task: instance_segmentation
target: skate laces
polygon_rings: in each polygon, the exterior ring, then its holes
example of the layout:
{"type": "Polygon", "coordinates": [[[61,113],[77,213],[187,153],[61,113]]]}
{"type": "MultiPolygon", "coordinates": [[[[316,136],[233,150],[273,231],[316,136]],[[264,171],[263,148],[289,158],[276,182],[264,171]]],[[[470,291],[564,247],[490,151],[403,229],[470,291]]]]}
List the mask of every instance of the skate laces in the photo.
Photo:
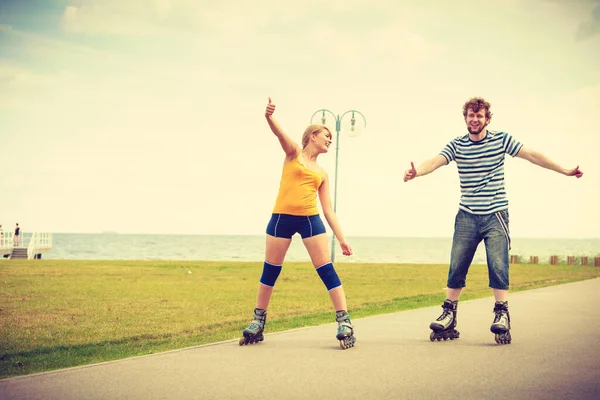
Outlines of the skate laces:
{"type": "Polygon", "coordinates": [[[443,320],[451,314],[451,311],[445,308],[443,308],[443,312],[437,319],[437,321],[441,321],[443,320]]]}
{"type": "Polygon", "coordinates": [[[494,323],[496,323],[500,322],[503,318],[506,320],[507,320],[507,311],[505,310],[497,310],[495,311],[496,315],[494,321],[494,323]]]}
{"type": "Polygon", "coordinates": [[[350,316],[348,313],[344,312],[336,312],[336,320],[338,323],[338,331],[340,331],[351,330],[353,327],[350,320],[350,316]]]}
{"type": "Polygon", "coordinates": [[[494,309],[494,311],[496,315],[494,321],[494,323],[499,323],[497,322],[501,321],[503,317],[506,320],[508,320],[508,302],[496,302],[494,309]]]}
{"type": "Polygon", "coordinates": [[[264,326],[266,322],[258,320],[254,320],[250,323],[250,327],[260,328],[264,326]]]}
{"type": "Polygon", "coordinates": [[[253,318],[249,326],[249,329],[253,330],[260,329],[264,328],[266,322],[266,318],[267,314],[266,310],[259,309],[255,309],[254,313],[253,318]]]}
{"type": "Polygon", "coordinates": [[[450,311],[446,310],[445,309],[441,316],[440,314],[440,316],[435,320],[437,321],[441,321],[445,319],[446,319],[447,316],[450,315],[450,311]]]}
{"type": "Polygon", "coordinates": [[[353,327],[349,319],[344,319],[346,320],[338,321],[338,333],[354,332],[353,331],[353,327]]]}

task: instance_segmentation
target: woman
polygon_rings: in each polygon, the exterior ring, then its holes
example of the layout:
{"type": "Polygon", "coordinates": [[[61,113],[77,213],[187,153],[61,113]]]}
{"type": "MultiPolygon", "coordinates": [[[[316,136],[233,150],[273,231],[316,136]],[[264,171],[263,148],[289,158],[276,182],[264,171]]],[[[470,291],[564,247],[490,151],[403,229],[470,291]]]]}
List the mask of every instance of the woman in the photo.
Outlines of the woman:
{"type": "Polygon", "coordinates": [[[267,227],[265,261],[259,286],[253,320],[245,330],[239,344],[243,345],[262,341],[268,306],[275,283],[281,271],[285,256],[294,234],[299,233],[319,276],[327,288],[336,312],[336,319],[338,323],[337,337],[343,350],[352,347],[355,341],[343,287],[331,261],[325,227],[319,215],[317,204],[317,192],[325,218],[339,242],[344,255],[348,256],[352,254],[352,249],[346,241],[336,215],[333,210],[330,196],[328,175],[317,163],[317,157],[322,153],[326,153],[332,142],[332,135],[327,127],[319,125],[311,125],[305,131],[302,138],[302,147],[293,141],[280,127],[273,116],[276,107],[269,98],[265,116],[272,131],[278,139],[286,155],[278,194],[272,216],[267,227]]]}
{"type": "Polygon", "coordinates": [[[18,223],[16,223],[16,225],[14,235],[14,247],[19,246],[19,244],[20,228],[18,223]]]}

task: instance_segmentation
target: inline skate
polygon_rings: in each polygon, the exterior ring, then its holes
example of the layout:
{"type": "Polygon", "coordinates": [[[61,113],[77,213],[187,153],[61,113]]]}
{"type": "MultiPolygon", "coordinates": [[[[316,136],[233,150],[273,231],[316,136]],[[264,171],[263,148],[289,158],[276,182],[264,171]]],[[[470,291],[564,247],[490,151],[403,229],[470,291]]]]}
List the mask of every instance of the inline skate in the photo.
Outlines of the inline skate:
{"type": "Polygon", "coordinates": [[[338,322],[338,326],[337,333],[336,337],[339,342],[341,348],[346,349],[354,346],[356,339],[353,335],[353,326],[351,323],[349,314],[344,310],[340,311],[336,311],[336,321],[338,322]]]}
{"type": "Polygon", "coordinates": [[[263,309],[255,308],[254,313],[253,320],[247,328],[243,330],[243,337],[240,338],[239,343],[240,346],[250,344],[256,343],[260,342],[264,340],[263,332],[266,321],[267,311],[263,309]]]}
{"type": "Polygon", "coordinates": [[[511,329],[510,322],[510,315],[508,309],[508,301],[503,302],[501,301],[496,301],[494,308],[495,317],[493,322],[490,328],[491,332],[495,334],[495,340],[497,344],[510,344],[512,340],[510,330],[511,329]]]}
{"type": "Polygon", "coordinates": [[[453,301],[446,299],[442,305],[443,312],[437,319],[430,324],[430,328],[432,331],[430,335],[430,341],[453,340],[459,338],[460,334],[455,328],[457,324],[457,307],[458,301],[453,301]]]}

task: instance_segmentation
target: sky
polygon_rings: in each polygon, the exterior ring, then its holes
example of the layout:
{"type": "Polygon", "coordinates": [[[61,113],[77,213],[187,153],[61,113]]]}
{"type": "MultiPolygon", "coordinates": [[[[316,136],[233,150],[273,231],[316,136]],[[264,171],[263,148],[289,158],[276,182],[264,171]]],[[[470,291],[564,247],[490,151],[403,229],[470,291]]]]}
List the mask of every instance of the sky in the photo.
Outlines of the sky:
{"type": "MultiPolygon", "coordinates": [[[[511,232],[514,237],[600,238],[600,159],[598,155],[600,112],[600,0],[504,0],[500,2],[408,0],[253,1],[233,0],[0,0],[0,222],[6,232],[18,222],[25,232],[90,232],[263,235],[277,194],[284,154],[263,117],[269,96],[277,106],[275,116],[285,131],[298,142],[316,110],[326,109],[342,119],[342,130],[328,153],[318,157],[333,182],[336,168],[335,146],[339,148],[337,213],[346,236],[451,237],[460,194],[455,162],[405,184],[401,178],[412,160],[416,165],[436,155],[451,140],[466,133],[461,107],[470,97],[481,96],[491,102],[492,119],[489,129],[507,131],[527,147],[540,151],[564,167],[580,166],[584,178],[566,177],[517,158],[507,157],[505,169],[511,232]],[[361,111],[357,133],[348,131],[349,110],[361,111]]],[[[326,123],[335,128],[331,115],[326,123]]]]}

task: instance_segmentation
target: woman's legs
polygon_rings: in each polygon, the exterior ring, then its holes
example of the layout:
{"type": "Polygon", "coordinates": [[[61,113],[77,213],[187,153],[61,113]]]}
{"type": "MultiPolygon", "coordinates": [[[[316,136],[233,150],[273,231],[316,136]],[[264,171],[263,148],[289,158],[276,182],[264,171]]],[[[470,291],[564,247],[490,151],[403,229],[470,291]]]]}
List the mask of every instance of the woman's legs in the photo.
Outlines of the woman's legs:
{"type": "MultiPolygon", "coordinates": [[[[331,258],[329,252],[327,234],[320,234],[318,235],[303,239],[303,242],[308,252],[315,269],[331,263],[331,258]]],[[[346,299],[343,287],[340,282],[339,286],[333,288],[329,290],[329,294],[334,307],[336,311],[347,310],[347,306],[346,299]]],[[[331,271],[335,272],[332,265],[331,267],[331,271]]],[[[339,281],[336,273],[335,277],[339,281]]],[[[327,285],[327,282],[323,282],[327,285]]]]}
{"type": "Polygon", "coordinates": [[[346,349],[354,346],[356,340],[354,336],[354,330],[347,309],[346,299],[343,287],[339,278],[332,264],[328,249],[328,242],[326,234],[324,233],[302,239],[309,253],[311,260],[324,284],[327,288],[332,302],[336,312],[336,319],[338,326],[336,337],[339,341],[340,347],[346,349]]]}
{"type": "MultiPolygon", "coordinates": [[[[274,266],[282,266],[287,252],[291,243],[291,238],[280,238],[269,235],[266,235],[266,241],[265,262],[274,266]]],[[[269,286],[259,282],[259,285],[256,303],[256,308],[266,310],[269,304],[273,290],[273,286],[269,286]]]]}
{"type": "Polygon", "coordinates": [[[266,250],[264,266],[258,289],[256,304],[252,321],[248,327],[243,331],[243,335],[238,344],[245,345],[260,342],[264,339],[263,333],[267,314],[267,308],[269,304],[275,283],[280,273],[285,256],[291,242],[291,238],[280,238],[267,234],[266,239],[266,250]]]}

